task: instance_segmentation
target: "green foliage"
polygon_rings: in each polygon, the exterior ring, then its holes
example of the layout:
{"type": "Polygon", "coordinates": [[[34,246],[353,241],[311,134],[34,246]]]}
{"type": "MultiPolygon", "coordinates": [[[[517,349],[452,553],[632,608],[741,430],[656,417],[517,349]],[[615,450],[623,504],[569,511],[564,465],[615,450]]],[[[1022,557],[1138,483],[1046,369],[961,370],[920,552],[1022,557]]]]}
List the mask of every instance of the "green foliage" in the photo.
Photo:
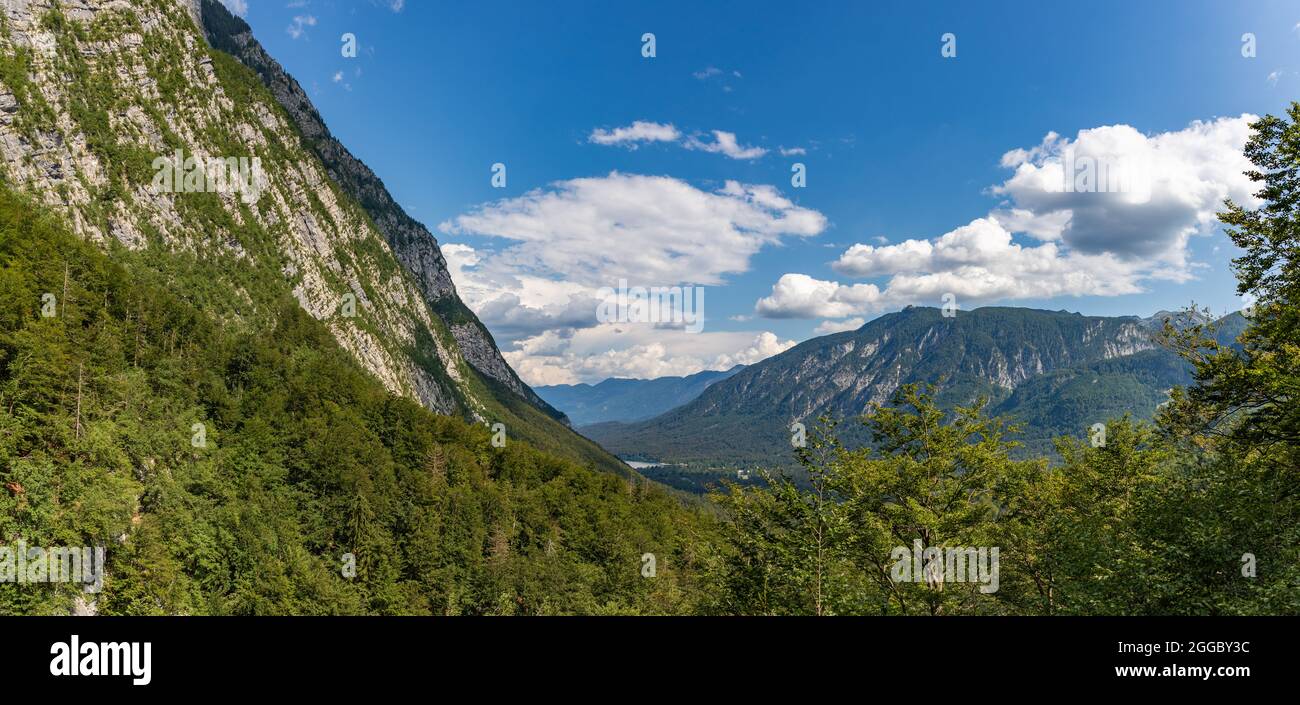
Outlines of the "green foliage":
{"type": "Polygon", "coordinates": [[[852,613],[856,606],[845,597],[858,592],[862,579],[843,558],[852,527],[846,521],[843,502],[834,483],[839,479],[844,451],[833,435],[834,423],[826,419],[797,455],[808,476],[810,489],[805,491],[788,477],[763,471],[764,488],[729,485],[730,493],[714,493],[713,498],[728,515],[724,530],[727,548],[712,564],[713,602],[705,609],[725,614],[789,615],[798,614],[826,615],[852,613]]]}
{"type": "Polygon", "coordinates": [[[1067,437],[1058,443],[1063,465],[1012,460],[1004,423],[987,417],[979,405],[947,415],[928,391],[907,384],[889,407],[877,408],[865,421],[877,436],[877,449],[846,450],[835,437],[833,425],[824,425],[799,458],[812,482],[807,487],[768,474],[766,487],[737,487],[715,497],[725,513],[722,548],[709,566],[710,598],[703,607],[712,612],[751,614],[1075,614],[1299,614],[1300,506],[1292,484],[1267,463],[1225,454],[1193,454],[1179,448],[1154,427],[1124,418],[1109,423],[1105,443],[1096,447],[1067,437]],[[997,591],[981,592],[982,581],[898,580],[896,549],[916,547],[1000,549],[997,591]]]}
{"type": "MultiPolygon", "coordinates": [[[[1119,412],[1157,402],[1163,388],[1186,382],[1187,369],[1161,350],[1105,360],[1115,322],[1059,313],[987,308],[946,319],[926,308],[880,318],[861,330],[808,342],[781,357],[796,374],[805,359],[825,357],[860,374],[908,371],[903,384],[889,406],[871,406],[864,423],[841,429],[827,418],[795,455],[799,474],[764,473],[762,482],[714,494],[722,520],[632,473],[539,408],[463,366],[464,386],[452,389],[459,417],[439,416],[382,388],[292,299],[280,242],[284,221],[259,226],[246,205],[227,207],[212,193],[184,199],[178,213],[200,246],[185,254],[162,244],[147,213],[127,213],[149,242],[128,252],[106,237],[105,252],[71,235],[63,224],[0,184],[0,544],[106,547],[107,581],[94,606],[104,614],[1065,614],[1300,614],[1300,263],[1299,105],[1288,121],[1266,116],[1247,147],[1265,206],[1252,212],[1229,202],[1222,219],[1246,254],[1236,262],[1243,292],[1259,299],[1251,326],[1234,342],[1198,326],[1165,330],[1170,346],[1192,364],[1192,387],[1176,391],[1153,427],[1119,412]],[[897,550],[915,546],[999,548],[998,590],[921,573],[899,580],[897,550]],[[1027,439],[1040,456],[1047,438],[1110,417],[1104,444],[1057,439],[1058,464],[1029,459],[1001,414],[1012,410],[1046,431],[1027,439]],[[989,382],[1012,363],[1051,369],[1008,395],[989,382]],[[494,448],[482,421],[506,423],[510,441],[494,448]],[[642,555],[655,555],[656,576],[642,577],[642,555]]],[[[101,231],[149,170],[137,135],[118,134],[116,118],[130,105],[113,88],[120,55],[82,51],[128,31],[144,35],[147,71],[159,94],[142,106],[167,147],[238,153],[235,135],[222,124],[197,125],[197,145],[183,144],[166,119],[203,106],[212,96],[187,78],[188,36],[142,30],[127,12],[106,10],[89,23],[71,20],[55,7],[40,22],[57,40],[53,69],[78,87],[57,109],[106,167],[106,181],[85,186],[93,200],[77,213],[101,231]]],[[[792,413],[826,390],[793,373],[753,393],[768,364],[714,386],[689,405],[694,413],[642,424],[704,466],[786,454],[792,413]]],[[[306,198],[313,217],[367,226],[368,233],[333,255],[348,268],[408,277],[374,232],[373,217],[398,216],[382,202],[352,199],[331,181],[306,198]]],[[[220,51],[202,49],[241,123],[263,124],[259,110],[283,111],[253,72],[220,51]]],[[[21,104],[14,128],[27,138],[60,122],[30,81],[33,57],[22,50],[0,57],[0,79],[21,104]]],[[[76,585],[0,585],[0,613],[67,614],[84,595],[76,585]]],[[[444,384],[449,376],[434,348],[453,342],[439,319],[401,353],[444,384]]],[[[319,147],[298,134],[263,133],[267,163],[293,163],[319,147]]],[[[839,416],[856,416],[874,396],[843,394],[832,400],[839,416]]],[[[462,304],[442,301],[431,309],[453,322],[478,322],[462,304]]],[[[326,287],[345,291],[343,276],[325,271],[326,287]]],[[[151,0],[159,12],[178,12],[172,0],[151,0]]]]}
{"type": "Polygon", "coordinates": [[[1239,447],[1239,453],[1255,449],[1268,454],[1278,454],[1294,478],[1300,465],[1300,232],[1297,205],[1300,201],[1300,103],[1293,103],[1289,111],[1290,121],[1268,115],[1252,125],[1253,132],[1244,152],[1256,168],[1245,173],[1262,188],[1255,194],[1265,202],[1261,209],[1249,210],[1228,200],[1226,211],[1219,214],[1230,238],[1246,252],[1232,262],[1239,279],[1238,292],[1254,301],[1250,327],[1239,337],[1239,350],[1212,339],[1200,327],[1180,332],[1166,331],[1173,344],[1195,365],[1196,386],[1174,398],[1166,418],[1185,433],[1201,434],[1239,447]]]}
{"type": "MultiPolygon", "coordinates": [[[[696,532],[707,524],[665,492],[640,480],[592,470],[514,441],[494,449],[487,429],[431,413],[411,401],[390,395],[345,353],[326,329],[287,299],[274,311],[267,328],[222,326],[175,294],[196,283],[180,277],[163,287],[137,274],[132,257],[118,265],[6,190],[0,197],[0,479],[19,491],[0,490],[0,541],[38,546],[107,546],[109,572],[96,607],[106,614],[528,614],[681,612],[695,600],[689,572],[696,532]],[[640,575],[642,553],[656,553],[659,573],[651,580],[640,575]],[[58,297],[57,316],[39,315],[45,292],[58,297]],[[356,578],[344,578],[345,553],[355,557],[356,578]],[[194,445],[195,424],[203,424],[204,444],[194,445]]],[[[0,584],[0,613],[65,613],[79,592],[73,586],[0,584]]]]}
{"type": "MultiPolygon", "coordinates": [[[[799,456],[813,482],[807,489],[775,477],[766,488],[734,488],[719,500],[729,514],[722,551],[712,567],[715,601],[706,604],[723,611],[814,614],[866,612],[878,601],[881,613],[1107,615],[1149,614],[1230,615],[1300,614],[1300,406],[1296,402],[1300,381],[1300,183],[1300,104],[1292,104],[1289,122],[1268,116],[1256,123],[1245,153],[1259,169],[1247,174],[1262,185],[1263,208],[1251,211],[1230,202],[1221,218],[1245,254],[1235,261],[1241,292],[1258,298],[1250,325],[1235,340],[1205,324],[1176,328],[1166,321],[1164,340],[1194,368],[1193,386],[1175,389],[1154,426],[1125,417],[1108,421],[1103,435],[1088,443],[1068,437],[1056,441],[1061,464],[1013,461],[1002,423],[985,416],[981,405],[946,414],[941,401],[906,384],[889,408],[875,408],[866,421],[874,433],[876,450],[846,451],[832,434],[812,447],[831,450],[815,461],[799,456]],[[893,547],[905,547],[916,538],[927,545],[984,545],[1000,547],[999,590],[987,595],[943,583],[898,581],[887,569],[893,547]],[[852,565],[876,584],[820,578],[812,584],[828,590],[813,605],[808,602],[809,576],[853,576],[852,565]]],[[[1019,403],[1056,396],[1105,409],[1107,398],[1076,387],[1079,371],[1051,375],[1039,386],[1017,391],[1019,403]]],[[[1121,365],[1130,378],[1175,373],[1154,354],[1121,365]]],[[[1229,318],[1224,327],[1235,332],[1242,322],[1229,318]]]]}
{"type": "Polygon", "coordinates": [[[788,478],[768,476],[768,487],[732,488],[730,494],[717,496],[731,520],[724,529],[728,545],[716,576],[721,609],[776,614],[912,614],[991,613],[1002,609],[996,599],[980,592],[974,583],[937,585],[932,581],[895,580],[895,548],[934,547],[995,547],[1008,518],[998,500],[1036,473],[1046,472],[1046,464],[1012,461],[1007,454],[1015,444],[1004,440],[1005,423],[985,416],[982,401],[951,416],[939,408],[929,385],[903,385],[887,408],[878,406],[863,421],[875,438],[875,447],[850,450],[838,443],[834,424],[825,418],[807,445],[796,454],[810,479],[810,489],[802,489],[788,478]]]}

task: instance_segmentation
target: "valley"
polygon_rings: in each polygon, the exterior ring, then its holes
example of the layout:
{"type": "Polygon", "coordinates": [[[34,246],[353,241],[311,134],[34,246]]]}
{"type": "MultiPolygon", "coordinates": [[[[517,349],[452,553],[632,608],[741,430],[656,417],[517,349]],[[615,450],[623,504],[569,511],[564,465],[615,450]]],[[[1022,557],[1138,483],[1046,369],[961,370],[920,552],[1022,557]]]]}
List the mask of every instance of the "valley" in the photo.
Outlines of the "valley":
{"type": "MultiPolygon", "coordinates": [[[[789,471],[797,467],[790,443],[790,424],[800,422],[812,428],[823,415],[836,420],[845,443],[868,446],[872,439],[857,419],[874,404],[885,404],[899,385],[915,382],[934,383],[940,403],[950,409],[986,398],[990,414],[1007,417],[1019,425],[1019,458],[1054,454],[1054,440],[1061,436],[1083,437],[1091,424],[1128,414],[1136,419],[1149,420],[1173,387],[1191,383],[1191,368],[1177,354],[1160,346],[1157,336],[1167,318],[1179,323],[1179,315],[1163,312],[1147,319],[1088,317],[1071,313],[996,307],[957,312],[956,318],[945,318],[939,309],[912,308],[876,319],[857,330],[816,338],[700,389],[698,397],[648,420],[605,421],[583,426],[580,431],[621,457],[672,464],[671,472],[648,469],[646,475],[693,492],[722,478],[735,479],[736,471],[765,467],[789,471]]],[[[1239,313],[1217,321],[1217,335],[1226,345],[1234,341],[1246,323],[1239,313]]],[[[567,400],[555,399],[562,410],[567,400]]]]}

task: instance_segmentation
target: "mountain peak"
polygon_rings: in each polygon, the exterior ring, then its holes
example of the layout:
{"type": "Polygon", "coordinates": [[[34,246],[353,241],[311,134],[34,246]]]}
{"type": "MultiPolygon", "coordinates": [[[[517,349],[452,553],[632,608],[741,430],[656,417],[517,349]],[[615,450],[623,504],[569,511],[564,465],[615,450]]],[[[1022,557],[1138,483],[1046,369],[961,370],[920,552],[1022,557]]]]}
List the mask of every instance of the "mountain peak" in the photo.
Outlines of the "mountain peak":
{"type": "MultiPolygon", "coordinates": [[[[877,318],[856,330],[811,339],[709,386],[693,401],[660,416],[633,424],[592,427],[591,436],[619,455],[656,458],[668,462],[713,462],[726,455],[721,448],[755,463],[788,447],[788,426],[793,422],[813,423],[822,415],[845,419],[863,414],[874,404],[886,404],[902,383],[925,382],[937,385],[939,401],[946,406],[968,405],[981,396],[995,402],[1004,401],[1029,381],[1043,379],[1062,370],[1075,370],[1131,358],[1146,352],[1160,353],[1150,331],[1137,319],[1077,315],[1073,313],[1009,307],[982,307],[945,318],[940,308],[912,307],[877,318]]],[[[1162,357],[1156,368],[1177,373],[1181,367],[1165,365],[1162,357]]]]}

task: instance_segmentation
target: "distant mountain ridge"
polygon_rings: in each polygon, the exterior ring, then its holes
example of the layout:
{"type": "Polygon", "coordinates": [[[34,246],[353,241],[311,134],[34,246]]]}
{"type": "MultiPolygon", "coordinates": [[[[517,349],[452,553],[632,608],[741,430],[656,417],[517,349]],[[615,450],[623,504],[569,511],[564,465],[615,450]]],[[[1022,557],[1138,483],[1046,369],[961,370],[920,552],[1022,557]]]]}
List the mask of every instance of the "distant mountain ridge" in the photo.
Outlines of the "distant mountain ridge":
{"type": "Polygon", "coordinates": [[[711,385],[734,375],[743,369],[742,364],[725,371],[705,371],[687,376],[664,377],[653,379],[610,378],[596,384],[556,385],[535,387],[535,391],[547,402],[567,415],[576,427],[605,422],[632,422],[650,418],[692,401],[711,385]]]}
{"type": "MultiPolygon", "coordinates": [[[[987,397],[994,413],[1012,416],[1025,424],[1024,442],[1036,451],[1050,451],[1050,439],[1063,433],[1080,433],[1093,423],[1130,412],[1137,417],[1150,417],[1171,387],[1190,382],[1189,370],[1175,354],[1159,347],[1154,335],[1173,314],[1162,313],[1149,318],[1085,316],[1075,313],[996,307],[962,311],[946,319],[938,309],[913,307],[875,319],[857,330],[814,338],[707,387],[697,399],[657,417],[640,422],[595,424],[583,432],[619,456],[647,458],[709,471],[790,462],[790,425],[797,421],[811,427],[822,414],[846,420],[860,415],[874,403],[887,403],[894,390],[908,381],[937,383],[939,403],[951,407],[987,397]]],[[[1230,341],[1244,328],[1245,319],[1235,313],[1221,321],[1220,339],[1230,341]]],[[[842,425],[846,439],[865,443],[866,435],[855,422],[842,425]]]]}

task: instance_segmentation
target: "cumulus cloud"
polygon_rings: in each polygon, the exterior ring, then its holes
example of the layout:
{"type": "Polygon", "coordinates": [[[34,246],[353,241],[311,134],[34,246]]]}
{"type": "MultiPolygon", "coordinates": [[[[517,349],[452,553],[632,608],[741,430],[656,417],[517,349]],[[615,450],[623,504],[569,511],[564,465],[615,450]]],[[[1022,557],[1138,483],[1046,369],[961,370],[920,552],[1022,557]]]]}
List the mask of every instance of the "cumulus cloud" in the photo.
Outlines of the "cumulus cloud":
{"type": "Polygon", "coordinates": [[[441,224],[439,228],[445,234],[490,236],[514,242],[498,256],[513,269],[594,287],[615,286],[621,278],[646,286],[667,286],[680,283],[720,285],[725,274],[747,271],[750,257],[765,246],[778,243],[784,236],[807,237],[821,233],[828,223],[822,213],[795,205],[774,187],[728,181],[717,191],[704,191],[673,177],[630,175],[613,172],[606,176],[568,180],[513,198],[491,203],[441,224]]]}
{"type": "Polygon", "coordinates": [[[729,182],[711,192],[670,177],[614,174],[566,181],[518,197],[490,203],[439,225],[446,235],[489,237],[491,245],[475,247],[461,242],[448,242],[441,247],[461,296],[503,344],[508,359],[527,382],[541,384],[577,379],[596,381],[608,376],[650,376],[684,374],[757,361],[787,344],[762,331],[694,333],[639,323],[613,325],[596,320],[603,287],[618,288],[620,279],[637,286],[723,285],[728,275],[748,271],[751,256],[787,238],[813,237],[826,229],[826,218],[819,212],[797,206],[772,186],[729,182]]]}
{"type": "Polygon", "coordinates": [[[1225,197],[1250,207],[1257,204],[1251,182],[1241,173],[1251,167],[1242,153],[1254,115],[1192,123],[1186,129],[1147,136],[1124,124],[1080,131],[1073,140],[1050,132],[1037,146],[1007,151],[1000,162],[1015,173],[991,192],[1008,199],[999,209],[933,239],[911,239],[893,244],[853,244],[832,265],[837,274],[857,278],[888,278],[880,290],[869,290],[787,273],[773,287],[772,294],[756,302],[755,312],[767,317],[844,318],[912,304],[938,305],[945,294],[954,294],[964,303],[1066,296],[1112,296],[1139,293],[1152,281],[1188,281],[1197,265],[1189,261],[1189,238],[1211,233],[1225,197]],[[1017,242],[1016,234],[1024,235],[1030,243],[1017,242]]]}
{"type": "Polygon", "coordinates": [[[686,149],[722,154],[732,159],[743,160],[750,160],[760,158],[769,151],[761,147],[741,146],[738,142],[737,136],[733,133],[719,130],[712,130],[714,142],[705,142],[694,136],[689,138],[685,144],[686,149]]]}
{"type": "Polygon", "coordinates": [[[878,246],[855,244],[845,251],[833,265],[835,271],[854,276],[863,277],[909,270],[914,271],[924,266],[933,255],[934,247],[928,240],[908,240],[894,245],[878,246]]]}
{"type": "Polygon", "coordinates": [[[839,321],[829,320],[824,321],[814,329],[814,334],[819,336],[848,331],[856,330],[865,324],[865,319],[860,317],[855,317],[839,321]]]}
{"type": "Polygon", "coordinates": [[[602,145],[620,145],[635,149],[639,142],[674,142],[681,138],[681,133],[671,124],[663,124],[646,121],[635,121],[631,126],[617,127],[611,130],[597,128],[589,136],[587,141],[602,145]]]}
{"type": "Polygon", "coordinates": [[[533,385],[590,383],[613,377],[650,379],[665,376],[685,376],[709,369],[724,370],[739,364],[753,364],[795,346],[795,341],[781,339],[771,332],[705,332],[693,335],[677,332],[667,334],[652,329],[609,325],[568,332],[550,331],[521,342],[518,348],[504,353],[507,360],[526,382],[533,385]]]}
{"type": "Polygon", "coordinates": [[[799,156],[806,155],[807,151],[805,148],[799,147],[790,148],[780,147],[779,151],[782,156],[799,156]]]}
{"type": "Polygon", "coordinates": [[[771,295],[761,299],[756,303],[755,312],[759,315],[770,318],[842,318],[880,310],[883,302],[880,290],[873,284],[842,285],[838,282],[819,280],[804,274],[791,273],[783,275],[773,287],[771,295]]]}
{"type": "Polygon", "coordinates": [[[1041,222],[1054,217],[1063,224],[1055,234],[1051,228],[1029,228],[1025,232],[1041,239],[1058,239],[1075,251],[1091,254],[1111,253],[1123,257],[1155,258],[1175,267],[1184,266],[1188,237],[1210,231],[1226,197],[1245,204],[1254,202],[1252,183],[1242,173],[1252,167],[1242,152],[1254,115],[1193,122],[1185,129],[1148,136],[1125,124],[1081,130],[1073,141],[1050,132],[1036,148],[1011,150],[1002,157],[1002,166],[1015,169],[1014,175],[992,191],[1013,201],[1015,207],[1041,222]]]}
{"type": "Polygon", "coordinates": [[[474,248],[464,244],[446,243],[441,248],[453,279],[462,298],[489,327],[502,343],[535,336],[550,330],[566,330],[597,325],[595,313],[600,301],[592,287],[534,275],[516,269],[511,259],[494,252],[481,253],[474,248]]]}
{"type": "Polygon", "coordinates": [[[233,14],[240,17],[246,17],[248,10],[247,0],[221,0],[223,5],[233,14]]]}
{"type": "Polygon", "coordinates": [[[914,303],[938,305],[945,294],[953,294],[964,302],[1085,295],[1120,295],[1143,291],[1136,281],[1141,277],[1177,278],[1175,272],[1151,270],[1142,264],[1107,253],[1096,255],[1062,251],[1058,243],[1050,242],[1028,248],[1013,241],[1012,233],[993,218],[979,218],[934,240],[908,240],[893,245],[877,246],[858,244],[850,248],[832,265],[836,271],[851,277],[891,276],[883,290],[872,284],[847,285],[796,274],[785,274],[773,287],[772,294],[756,302],[755,312],[769,318],[836,318],[865,315],[914,303]]]}

